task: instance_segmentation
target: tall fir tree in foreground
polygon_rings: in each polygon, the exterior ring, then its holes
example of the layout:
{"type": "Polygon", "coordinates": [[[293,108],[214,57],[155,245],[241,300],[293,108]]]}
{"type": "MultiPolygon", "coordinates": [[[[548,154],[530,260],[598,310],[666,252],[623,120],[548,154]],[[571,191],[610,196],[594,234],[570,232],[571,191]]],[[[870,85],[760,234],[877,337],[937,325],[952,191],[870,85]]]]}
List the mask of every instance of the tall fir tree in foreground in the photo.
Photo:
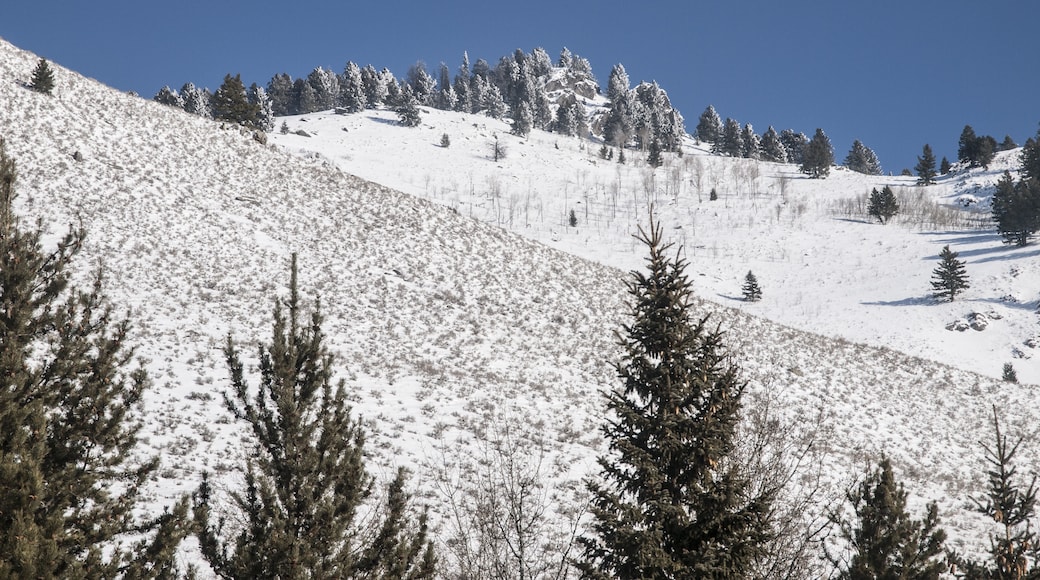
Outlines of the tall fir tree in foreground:
{"type": "Polygon", "coordinates": [[[615,367],[623,386],[608,393],[607,406],[614,418],[604,426],[610,454],[600,458],[601,476],[590,484],[593,520],[589,535],[580,540],[585,549],[580,566],[586,578],[653,579],[680,578],[723,579],[748,577],[771,535],[766,516],[773,498],[767,495],[750,497],[739,467],[731,459],[744,386],[722,343],[721,331],[708,327],[708,317],[692,321],[691,287],[683,259],[667,257],[670,245],[662,243],[661,228],[651,220],[649,234],[641,229],[639,239],[649,247],[648,272],[634,272],[627,286],[632,302],[631,320],[619,338],[624,354],[615,367]]]}
{"type": "Polygon", "coordinates": [[[55,84],[54,79],[53,72],[45,58],[40,58],[32,74],[30,86],[35,91],[45,94],[51,95],[55,84]]]}
{"type": "Polygon", "coordinates": [[[934,154],[929,144],[925,144],[922,151],[922,155],[918,157],[918,161],[915,169],[918,177],[917,184],[926,186],[935,184],[937,175],[936,166],[936,162],[934,154]]]}
{"type": "Polygon", "coordinates": [[[940,262],[933,272],[932,283],[935,298],[944,298],[948,301],[953,301],[956,295],[969,288],[969,284],[964,262],[958,259],[958,254],[950,250],[947,244],[939,254],[940,262]]]}
{"type": "Polygon", "coordinates": [[[231,393],[225,393],[225,405],[237,419],[249,424],[256,446],[246,461],[244,488],[232,494],[231,510],[240,528],[230,539],[222,521],[212,522],[214,496],[207,478],[196,493],[195,513],[201,550],[207,562],[222,579],[382,578],[409,579],[432,578],[434,571],[433,547],[428,543],[425,513],[413,521],[409,514],[404,471],[399,471],[389,488],[385,513],[373,537],[367,536],[358,517],[374,485],[364,466],[364,435],[360,422],[352,417],[344,382],[332,383],[332,358],[325,346],[320,311],[316,305],[308,323],[302,319],[294,254],[286,313],[280,300],[275,303],[272,343],[259,346],[260,385],[256,389],[247,384],[240,355],[229,336],[225,352],[231,376],[231,393]]]}
{"type": "Polygon", "coordinates": [[[981,444],[986,454],[988,488],[984,498],[972,498],[977,511],[993,521],[995,529],[989,537],[990,561],[978,561],[953,552],[949,555],[957,576],[967,580],[1034,580],[1040,578],[1040,542],[1033,524],[1037,499],[1036,476],[1031,477],[1026,487],[1019,480],[1014,460],[1022,439],[1009,444],[1007,436],[1001,432],[997,410],[994,406],[993,411],[994,418],[995,446],[981,444]]]}
{"type": "Polygon", "coordinates": [[[939,526],[938,510],[935,503],[929,503],[924,520],[913,520],[907,512],[907,494],[902,484],[896,483],[890,459],[884,457],[873,472],[868,472],[863,481],[846,493],[846,499],[851,505],[856,518],[852,521],[840,515],[831,516],[843,541],[848,544],[849,558],[841,559],[828,555],[838,568],[838,578],[842,580],[875,580],[879,579],[906,580],[938,580],[947,570],[944,548],[946,534],[939,526]]]}
{"type": "Polygon", "coordinates": [[[72,229],[46,252],[41,245],[42,230],[23,231],[13,211],[17,168],[0,142],[0,381],[0,578],[172,578],[177,574],[173,552],[186,531],[186,502],[149,523],[134,516],[142,506],[141,487],[158,467],[157,459],[135,461],[139,424],[132,414],[149,382],[143,370],[132,367],[133,350],[127,343],[129,322],[117,320],[101,292],[101,273],[88,293],[69,286],[69,267],[82,245],[85,233],[72,229]],[[152,534],[134,546],[119,545],[116,541],[144,531],[152,534]]]}
{"type": "Polygon", "coordinates": [[[899,205],[896,197],[890,186],[886,185],[880,191],[875,188],[873,188],[868,200],[868,205],[867,210],[869,215],[878,219],[882,224],[886,224],[889,220],[897,214],[899,210],[899,205]]]}

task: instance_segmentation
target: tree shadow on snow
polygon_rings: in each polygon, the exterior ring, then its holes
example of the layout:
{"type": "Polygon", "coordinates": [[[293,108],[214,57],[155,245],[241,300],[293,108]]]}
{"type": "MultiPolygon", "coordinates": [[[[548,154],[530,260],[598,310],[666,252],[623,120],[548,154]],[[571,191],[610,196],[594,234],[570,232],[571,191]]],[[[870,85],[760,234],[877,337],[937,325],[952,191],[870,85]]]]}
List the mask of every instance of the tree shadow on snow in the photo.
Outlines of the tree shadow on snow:
{"type": "Polygon", "coordinates": [[[923,297],[913,297],[891,301],[865,301],[860,304],[867,305],[892,306],[904,306],[923,305],[935,303],[936,299],[929,296],[923,297]]]}

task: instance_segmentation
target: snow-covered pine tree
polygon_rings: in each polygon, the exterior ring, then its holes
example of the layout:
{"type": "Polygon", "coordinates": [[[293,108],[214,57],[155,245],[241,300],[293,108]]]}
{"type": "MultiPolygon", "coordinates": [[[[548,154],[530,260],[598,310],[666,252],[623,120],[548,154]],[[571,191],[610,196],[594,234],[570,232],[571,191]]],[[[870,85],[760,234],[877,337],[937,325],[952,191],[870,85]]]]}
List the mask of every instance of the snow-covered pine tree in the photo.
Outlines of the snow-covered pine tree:
{"type": "Polygon", "coordinates": [[[883,224],[887,224],[885,223],[898,213],[899,209],[899,205],[896,197],[890,186],[886,185],[879,191],[874,187],[869,197],[867,210],[869,215],[878,219],[883,224]]]}
{"type": "Polygon", "coordinates": [[[348,61],[345,66],[339,85],[340,91],[339,101],[341,106],[349,113],[357,113],[365,110],[367,106],[367,102],[361,68],[354,62],[348,61]]]}
{"type": "Polygon", "coordinates": [[[162,104],[175,107],[180,109],[184,109],[184,100],[178,93],[167,85],[159,90],[153,98],[154,101],[162,104]]]}
{"type": "Polygon", "coordinates": [[[834,163],[833,150],[829,139],[821,128],[817,128],[813,138],[808,142],[803,153],[801,167],[801,171],[809,175],[814,179],[825,178],[829,173],[831,165],[834,163]]]}
{"type": "Polygon", "coordinates": [[[253,388],[247,382],[241,355],[229,335],[225,354],[230,373],[230,392],[225,393],[225,405],[237,420],[247,423],[255,440],[254,450],[245,459],[244,488],[232,494],[228,510],[241,525],[233,535],[226,532],[222,521],[213,521],[215,499],[207,477],[195,495],[194,510],[201,552],[218,576],[230,579],[309,578],[433,578],[433,546],[428,542],[425,513],[412,520],[404,487],[406,472],[400,469],[388,489],[387,507],[381,521],[359,522],[359,510],[371,494],[373,480],[364,467],[364,434],[361,422],[352,416],[344,381],[333,383],[333,358],[325,346],[319,305],[306,319],[298,292],[296,258],[293,254],[288,299],[275,301],[272,341],[259,347],[259,385],[253,388]]]}
{"type": "Polygon", "coordinates": [[[46,59],[40,58],[31,76],[30,87],[34,90],[41,93],[51,95],[54,88],[54,78],[53,71],[50,67],[46,59]]]}
{"type": "Polygon", "coordinates": [[[762,291],[756,276],[749,270],[745,277],[744,283],[742,287],[742,293],[744,301],[755,302],[761,300],[762,296],[762,291]]]}
{"type": "Polygon", "coordinates": [[[293,79],[287,73],[279,73],[274,75],[267,85],[267,94],[271,102],[272,114],[275,116],[286,116],[294,113],[297,109],[297,105],[294,101],[293,79]]]}
{"type": "Polygon", "coordinates": [[[828,555],[838,569],[838,580],[866,580],[886,578],[925,580],[939,580],[948,569],[945,559],[944,543],[947,535],[939,526],[938,510],[935,503],[928,504],[925,519],[913,520],[907,512],[907,494],[902,484],[896,483],[890,459],[883,457],[874,471],[867,473],[863,481],[846,493],[846,499],[851,504],[856,519],[852,521],[837,513],[831,515],[831,521],[837,526],[839,535],[847,544],[851,552],[847,558],[838,558],[828,555]]]}
{"type": "Polygon", "coordinates": [[[761,142],[759,136],[755,133],[752,124],[745,124],[741,135],[742,146],[741,157],[752,159],[757,159],[761,158],[761,142]]]}
{"type": "Polygon", "coordinates": [[[528,135],[532,129],[534,120],[532,111],[528,102],[521,102],[518,106],[513,109],[512,116],[512,123],[511,132],[515,135],[523,137],[528,135]]]}
{"type": "Polygon", "coordinates": [[[763,160],[781,163],[787,162],[787,153],[779,134],[771,125],[763,135],[761,141],[761,154],[763,160]]]}
{"type": "Polygon", "coordinates": [[[435,94],[436,84],[436,80],[428,73],[425,63],[421,61],[417,61],[416,63],[410,66],[406,74],[405,80],[405,84],[411,88],[412,93],[417,105],[429,105],[433,94],[435,94]]]}
{"type": "Polygon", "coordinates": [[[953,301],[956,295],[970,287],[964,261],[958,260],[958,253],[951,251],[948,244],[939,253],[940,263],[933,272],[932,283],[935,298],[944,298],[948,301],[953,301]]]}
{"type": "Polygon", "coordinates": [[[699,118],[698,124],[696,128],[696,138],[701,141],[714,144],[718,142],[721,136],[723,127],[722,122],[720,117],[712,105],[708,106],[699,118]]]}
{"type": "Polygon", "coordinates": [[[387,97],[387,87],[382,74],[375,69],[373,65],[369,64],[362,68],[361,73],[363,91],[365,102],[367,108],[375,108],[381,106],[387,97]]]}
{"type": "Polygon", "coordinates": [[[732,157],[741,157],[744,149],[742,128],[737,120],[728,117],[723,124],[723,132],[720,140],[718,143],[717,153],[732,157]]]}
{"type": "Polygon", "coordinates": [[[407,127],[418,127],[421,123],[421,116],[417,99],[414,95],[410,85],[405,85],[402,89],[400,99],[399,97],[400,104],[394,109],[398,115],[400,125],[407,127]]]}
{"type": "Polygon", "coordinates": [[[197,87],[192,83],[188,81],[180,90],[180,94],[184,100],[184,110],[190,113],[198,115],[207,118],[212,118],[211,100],[211,96],[208,90],[197,87]]]}
{"type": "Polygon", "coordinates": [[[918,161],[915,170],[918,177],[917,184],[925,186],[935,184],[937,175],[935,157],[929,144],[924,144],[922,151],[922,155],[917,157],[918,161]]]}
{"type": "Polygon", "coordinates": [[[319,66],[312,70],[307,79],[307,83],[313,90],[313,96],[314,102],[313,107],[308,112],[331,110],[336,106],[340,92],[338,75],[331,71],[323,68],[319,66]]]}
{"type": "Polygon", "coordinates": [[[781,130],[780,137],[787,153],[787,162],[800,165],[803,163],[805,150],[810,140],[802,133],[790,129],[781,130]]]}
{"type": "Polygon", "coordinates": [[[857,139],[853,143],[847,156],[843,164],[850,170],[867,175],[882,175],[882,169],[877,157],[873,150],[866,146],[857,139]]]}
{"type": "Polygon", "coordinates": [[[102,293],[103,279],[99,271],[89,292],[72,287],[69,268],[83,245],[84,231],[73,229],[43,250],[41,229],[23,230],[14,208],[17,167],[0,138],[0,303],[4,312],[0,319],[0,375],[4,378],[0,394],[0,578],[176,578],[175,547],[187,533],[187,501],[151,522],[144,521],[142,487],[158,469],[158,458],[140,457],[137,447],[140,424],[133,415],[150,383],[146,373],[134,364],[134,349],[129,345],[130,321],[117,319],[102,293]],[[132,534],[151,533],[135,546],[124,543],[132,534]],[[148,569],[152,575],[133,576],[133,572],[148,569]]]}
{"type": "Polygon", "coordinates": [[[250,104],[253,108],[255,115],[253,126],[265,132],[271,132],[274,128],[274,122],[273,105],[265,89],[253,82],[248,90],[247,95],[250,104]]]}
{"type": "Polygon", "coordinates": [[[641,229],[639,239],[649,247],[648,272],[633,272],[627,287],[633,303],[631,317],[620,338],[624,354],[614,366],[623,385],[609,392],[607,405],[614,417],[603,427],[610,452],[599,459],[601,476],[590,482],[592,523],[588,534],[580,539],[584,549],[580,565],[586,578],[690,578],[715,579],[748,577],[771,534],[766,523],[772,497],[750,495],[740,467],[731,459],[744,386],[723,345],[721,332],[709,328],[708,317],[693,321],[691,290],[683,259],[667,257],[670,245],[663,243],[661,228],[651,220],[649,234],[641,229]]]}

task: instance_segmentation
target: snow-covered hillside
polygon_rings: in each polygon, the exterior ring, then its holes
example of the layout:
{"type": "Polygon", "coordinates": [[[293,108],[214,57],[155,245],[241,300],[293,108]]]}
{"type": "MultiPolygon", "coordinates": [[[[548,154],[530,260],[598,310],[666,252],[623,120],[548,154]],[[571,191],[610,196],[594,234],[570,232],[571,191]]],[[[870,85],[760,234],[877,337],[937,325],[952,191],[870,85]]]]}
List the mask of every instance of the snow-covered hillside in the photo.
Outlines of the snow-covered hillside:
{"type": "MultiPolygon", "coordinates": [[[[106,291],[115,305],[132,309],[136,343],[154,383],[145,404],[147,448],[161,453],[164,466],[152,492],[158,504],[195,488],[204,469],[214,473],[218,486],[234,486],[245,432],[218,404],[227,379],[220,348],[228,334],[247,346],[268,336],[272,302],[285,290],[290,253],[299,253],[303,295],[320,296],[338,376],[345,379],[370,432],[371,470],[384,481],[398,464],[414,468],[413,484],[437,515],[446,507],[428,466],[478,450],[487,426],[511,425],[522,436],[544,442],[546,479],[563,511],[573,488],[602,450],[603,391],[615,383],[608,362],[618,355],[612,333],[624,319],[624,270],[641,267],[642,250],[630,236],[653,201],[662,222],[691,259],[703,311],[721,323],[753,396],[773,399],[779,418],[796,425],[820,423],[819,457],[830,484],[839,485],[858,474],[867,460],[888,452],[916,499],[937,499],[955,545],[981,546],[980,521],[966,507],[967,496],[980,485],[981,440],[988,439],[990,407],[998,404],[1010,433],[1034,436],[1040,399],[1036,388],[994,380],[1003,361],[1014,361],[1020,377],[1037,381],[1036,359],[1012,359],[1009,348],[1036,334],[1037,249],[1008,250],[988,230],[873,225],[839,212],[839,201],[864,193],[874,182],[839,170],[823,182],[804,179],[791,167],[723,160],[692,151],[654,173],[633,162],[623,167],[597,159],[593,144],[538,133],[520,141],[491,119],[430,111],[419,129],[397,127],[392,114],[316,115],[288,121],[313,136],[273,136],[276,144],[260,145],[250,134],[115,91],[57,66],[53,97],[25,89],[37,57],[0,40],[0,133],[19,168],[19,212],[59,233],[71,222],[88,229],[87,245],[77,264],[81,281],[102,260],[108,273],[106,291]],[[936,253],[947,243],[967,259],[973,288],[954,304],[935,304],[925,296],[936,253]],[[973,310],[1000,313],[985,331],[948,332],[943,326],[973,310]],[[739,302],[740,280],[750,268],[758,275],[766,297],[755,305],[739,302]],[[496,164],[486,157],[495,134],[508,145],[508,156],[496,164]],[[713,203],[690,182],[699,166],[702,191],[717,187],[721,198],[713,203]],[[580,225],[566,225],[572,208],[580,225]],[[438,147],[445,132],[452,146],[438,147]]],[[[952,179],[934,189],[944,199],[966,193],[952,179]]],[[[1036,463],[1040,444],[1023,448],[1021,459],[1036,463]]]]}

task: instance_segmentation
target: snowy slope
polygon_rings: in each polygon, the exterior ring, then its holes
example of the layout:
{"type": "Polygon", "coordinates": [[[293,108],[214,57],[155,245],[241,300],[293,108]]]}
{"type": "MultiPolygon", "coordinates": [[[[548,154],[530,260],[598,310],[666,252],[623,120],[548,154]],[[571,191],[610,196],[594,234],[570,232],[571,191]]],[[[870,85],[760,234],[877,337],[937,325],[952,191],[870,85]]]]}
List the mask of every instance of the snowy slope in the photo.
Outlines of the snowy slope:
{"type": "MultiPolygon", "coordinates": [[[[605,164],[579,142],[537,133],[528,140],[514,139],[496,120],[430,112],[419,130],[396,127],[387,112],[290,120],[316,136],[277,136],[277,145],[260,145],[247,133],[126,95],[56,66],[55,96],[42,96],[24,88],[37,58],[0,40],[0,131],[19,167],[19,208],[29,224],[38,218],[54,232],[79,222],[89,231],[86,249],[77,264],[81,281],[100,259],[108,272],[106,290],[116,306],[132,308],[136,343],[155,384],[145,402],[146,448],[162,454],[164,466],[152,492],[158,505],[196,487],[201,471],[212,470],[221,486],[235,486],[236,459],[245,451],[244,431],[218,404],[227,379],[220,348],[228,334],[248,346],[268,334],[271,304],[285,289],[289,254],[299,252],[303,295],[320,295],[338,375],[346,380],[369,429],[372,473],[385,480],[397,464],[415,468],[413,483],[437,516],[446,509],[429,467],[445,457],[477,454],[485,427],[509,425],[523,436],[544,441],[547,483],[559,491],[557,511],[565,511],[570,489],[590,468],[601,449],[602,391],[615,383],[608,362],[618,354],[611,334],[624,319],[623,271],[640,266],[642,251],[630,236],[652,199],[672,238],[685,245],[695,271],[702,309],[722,325],[754,396],[775,399],[779,416],[795,425],[820,423],[819,461],[831,485],[840,486],[882,451],[890,454],[915,497],[939,500],[954,540],[978,547],[978,519],[965,509],[967,494],[979,488],[980,439],[987,439],[990,405],[1001,407],[1011,433],[1034,434],[1039,400],[1036,389],[991,379],[1008,353],[983,355],[983,337],[1005,336],[995,329],[1018,319],[1009,313],[984,332],[948,333],[941,324],[974,308],[1014,310],[1002,293],[1019,293],[1023,321],[1035,314],[1036,261],[1006,257],[1036,252],[1001,249],[988,231],[877,226],[832,214],[832,200],[862,193],[869,183],[841,171],[819,183],[792,176],[782,204],[775,175],[791,167],[767,167],[753,180],[734,163],[692,153],[671,167],[706,166],[704,180],[723,194],[713,205],[692,190],[685,173],[669,191],[668,166],[653,177],[637,165],[605,164]],[[975,284],[963,301],[938,306],[923,298],[934,255],[947,242],[967,256],[975,284]],[[749,268],[758,274],[767,298],[750,306],[737,301],[740,280],[749,268]],[[508,157],[497,164],[487,161],[487,144],[496,132],[509,145],[508,157]],[[579,228],[565,226],[570,208],[579,216],[579,228]],[[437,147],[444,132],[451,134],[452,147],[437,147]],[[316,151],[302,157],[284,149],[316,151]]],[[[1016,363],[1021,376],[1037,377],[1025,359],[1016,363]]],[[[1021,457],[1035,463],[1040,450],[1029,446],[1021,457]]]]}

